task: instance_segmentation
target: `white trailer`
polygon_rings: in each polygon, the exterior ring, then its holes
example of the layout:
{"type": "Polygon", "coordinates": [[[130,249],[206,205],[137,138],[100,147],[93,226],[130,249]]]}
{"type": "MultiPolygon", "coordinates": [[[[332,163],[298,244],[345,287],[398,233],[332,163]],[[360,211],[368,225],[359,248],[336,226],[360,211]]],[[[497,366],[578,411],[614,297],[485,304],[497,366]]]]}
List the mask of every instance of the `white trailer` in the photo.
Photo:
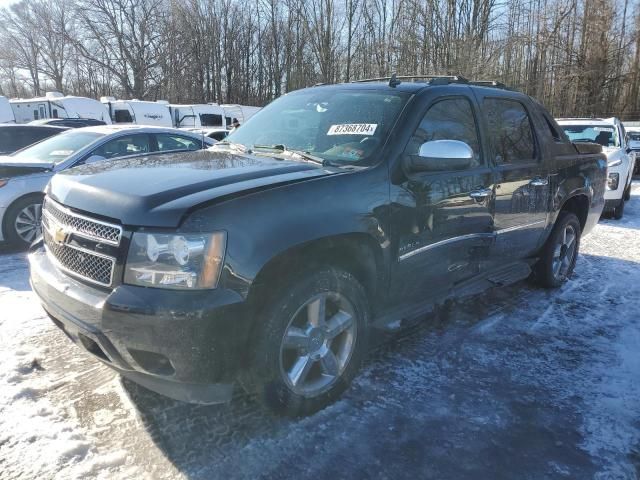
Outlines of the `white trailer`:
{"type": "Polygon", "coordinates": [[[170,104],[169,107],[172,116],[173,124],[176,128],[181,128],[195,130],[214,128],[226,128],[225,121],[225,111],[221,106],[214,104],[192,104],[188,105],[180,104],[170,104]]]}
{"type": "Polygon", "coordinates": [[[96,100],[87,97],[65,96],[59,92],[47,92],[44,97],[39,97],[28,99],[16,98],[9,101],[16,123],[27,123],[36,120],[52,118],[88,118],[103,121],[108,124],[111,123],[108,112],[104,105],[96,100]]]}
{"type": "Polygon", "coordinates": [[[164,101],[142,101],[134,99],[132,100],[117,100],[113,97],[101,97],[100,101],[105,105],[113,123],[120,124],[133,124],[151,126],[174,127],[168,102],[164,101]]]}
{"type": "Polygon", "coordinates": [[[13,111],[9,102],[7,98],[3,96],[0,96],[0,123],[15,123],[15,117],[13,111]]]}
{"type": "Polygon", "coordinates": [[[226,126],[229,128],[234,124],[237,119],[238,124],[242,124],[261,109],[261,107],[249,106],[233,104],[224,104],[220,105],[224,110],[225,112],[225,116],[226,126]]]}

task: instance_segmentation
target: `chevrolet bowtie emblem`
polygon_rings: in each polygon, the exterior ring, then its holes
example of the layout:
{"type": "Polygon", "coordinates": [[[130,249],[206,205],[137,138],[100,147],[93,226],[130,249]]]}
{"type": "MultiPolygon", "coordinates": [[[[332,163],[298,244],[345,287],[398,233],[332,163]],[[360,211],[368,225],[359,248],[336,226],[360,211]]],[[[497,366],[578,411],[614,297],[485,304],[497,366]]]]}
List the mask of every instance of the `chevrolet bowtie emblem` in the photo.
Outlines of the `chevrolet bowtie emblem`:
{"type": "Polygon", "coordinates": [[[55,231],[53,233],[53,238],[55,243],[58,244],[63,244],[67,241],[69,234],[68,230],[67,232],[63,227],[56,227],[55,231]]]}

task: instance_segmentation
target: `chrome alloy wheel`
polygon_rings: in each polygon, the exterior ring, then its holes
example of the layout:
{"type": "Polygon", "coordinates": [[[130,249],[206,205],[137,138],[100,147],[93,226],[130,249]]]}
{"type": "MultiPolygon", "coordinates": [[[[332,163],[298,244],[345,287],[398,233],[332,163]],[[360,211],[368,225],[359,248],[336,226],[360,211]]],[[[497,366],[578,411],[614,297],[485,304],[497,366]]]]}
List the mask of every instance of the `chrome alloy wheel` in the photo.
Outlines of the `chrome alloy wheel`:
{"type": "Polygon", "coordinates": [[[289,322],[282,339],[280,350],[280,363],[281,375],[290,389],[297,394],[309,397],[316,396],[328,390],[340,377],[349,363],[354,350],[357,332],[357,324],[355,310],[350,301],[337,292],[326,292],[311,298],[295,313],[289,322]]]}
{"type": "Polygon", "coordinates": [[[552,263],[553,261],[552,267],[555,278],[559,280],[566,278],[575,258],[577,242],[577,234],[575,228],[571,225],[566,225],[555,248],[552,263]]]}
{"type": "Polygon", "coordinates": [[[14,224],[15,231],[22,241],[26,243],[31,243],[37,236],[41,234],[41,220],[42,204],[37,203],[28,205],[20,211],[16,217],[14,224]]]}

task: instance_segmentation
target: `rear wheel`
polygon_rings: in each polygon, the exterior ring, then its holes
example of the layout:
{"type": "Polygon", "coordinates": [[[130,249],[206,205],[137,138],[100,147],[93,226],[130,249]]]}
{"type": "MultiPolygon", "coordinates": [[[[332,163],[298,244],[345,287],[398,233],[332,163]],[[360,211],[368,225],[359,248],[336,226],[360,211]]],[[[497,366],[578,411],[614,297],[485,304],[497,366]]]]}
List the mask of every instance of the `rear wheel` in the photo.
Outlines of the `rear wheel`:
{"type": "Polygon", "coordinates": [[[5,215],[3,228],[7,240],[12,246],[20,248],[27,248],[41,233],[41,223],[42,197],[38,196],[30,196],[18,200],[7,209],[5,215]]]}
{"type": "Polygon", "coordinates": [[[581,234],[581,228],[580,223],[576,215],[569,212],[564,211],[560,213],[552,232],[546,243],[536,266],[536,280],[542,286],[548,288],[557,288],[570,277],[574,269],[578,254],[581,234]]]}
{"type": "Polygon", "coordinates": [[[631,197],[631,185],[629,184],[626,188],[624,192],[623,197],[624,201],[629,201],[631,197]]]}
{"type": "Polygon", "coordinates": [[[271,305],[267,307],[252,373],[252,385],[257,388],[265,405],[277,413],[289,415],[308,415],[333,402],[349,385],[359,368],[366,350],[367,339],[368,309],[364,289],[352,275],[342,270],[327,268],[309,275],[295,282],[275,297],[271,305]]]}

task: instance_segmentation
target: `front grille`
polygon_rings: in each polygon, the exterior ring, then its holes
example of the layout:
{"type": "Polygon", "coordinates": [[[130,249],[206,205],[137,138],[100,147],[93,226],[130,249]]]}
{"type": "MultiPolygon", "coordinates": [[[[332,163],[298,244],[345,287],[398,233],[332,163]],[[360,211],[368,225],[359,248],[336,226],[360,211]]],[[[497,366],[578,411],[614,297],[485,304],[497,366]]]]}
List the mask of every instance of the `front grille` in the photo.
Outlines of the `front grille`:
{"type": "Polygon", "coordinates": [[[52,219],[69,231],[79,236],[90,239],[118,246],[122,235],[122,228],[117,225],[111,224],[77,214],[69,210],[46,197],[43,207],[43,216],[52,219]]]}
{"type": "Polygon", "coordinates": [[[44,203],[42,221],[44,242],[48,253],[63,272],[101,286],[110,287],[112,283],[116,260],[114,256],[110,256],[93,250],[92,243],[106,243],[118,246],[122,235],[122,229],[119,225],[108,224],[73,212],[47,198],[44,203]],[[75,236],[91,240],[93,242],[79,242],[74,240],[75,236]]]}
{"type": "Polygon", "coordinates": [[[112,277],[115,264],[115,259],[105,256],[99,255],[86,249],[64,244],[56,243],[50,233],[45,229],[43,229],[43,235],[45,243],[49,252],[54,258],[63,271],[103,286],[110,286],[112,282],[112,277]]]}

